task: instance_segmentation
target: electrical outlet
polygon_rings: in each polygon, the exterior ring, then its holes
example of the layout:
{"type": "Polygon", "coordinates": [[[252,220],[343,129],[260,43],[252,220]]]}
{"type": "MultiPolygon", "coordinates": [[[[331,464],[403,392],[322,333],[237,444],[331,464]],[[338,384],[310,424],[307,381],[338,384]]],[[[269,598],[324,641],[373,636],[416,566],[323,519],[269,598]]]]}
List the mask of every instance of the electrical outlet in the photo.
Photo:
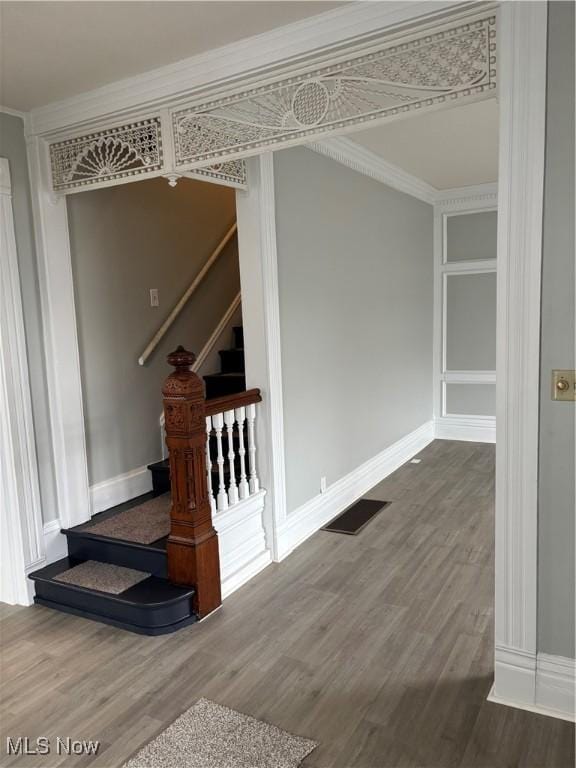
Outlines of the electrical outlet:
{"type": "Polygon", "coordinates": [[[150,289],[150,306],[153,307],[159,307],[159,295],[158,290],[157,288],[154,288],[150,289]]]}
{"type": "Polygon", "coordinates": [[[326,492],[327,484],[326,477],[322,476],[320,480],[320,493],[322,493],[322,494],[326,492]]]}

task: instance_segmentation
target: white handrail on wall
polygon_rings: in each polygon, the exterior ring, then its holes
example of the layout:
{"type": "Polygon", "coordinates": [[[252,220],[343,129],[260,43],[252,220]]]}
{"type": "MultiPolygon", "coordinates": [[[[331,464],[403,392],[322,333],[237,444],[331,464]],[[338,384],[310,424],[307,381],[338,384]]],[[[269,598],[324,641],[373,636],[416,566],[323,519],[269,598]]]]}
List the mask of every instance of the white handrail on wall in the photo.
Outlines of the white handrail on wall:
{"type": "MultiPolygon", "coordinates": [[[[239,291],[234,298],[211,335],[204,345],[197,357],[192,367],[193,372],[198,373],[204,363],[220,337],[230,322],[235,312],[241,304],[241,294],[239,291]]],[[[167,451],[164,436],[164,413],[162,412],[159,420],[161,436],[162,452],[162,458],[167,458],[167,451]]]]}
{"type": "Polygon", "coordinates": [[[173,323],[204,278],[207,273],[236,232],[238,223],[234,222],[200,271],[168,316],[145,349],[138,361],[142,367],[145,363],[173,323]]]}

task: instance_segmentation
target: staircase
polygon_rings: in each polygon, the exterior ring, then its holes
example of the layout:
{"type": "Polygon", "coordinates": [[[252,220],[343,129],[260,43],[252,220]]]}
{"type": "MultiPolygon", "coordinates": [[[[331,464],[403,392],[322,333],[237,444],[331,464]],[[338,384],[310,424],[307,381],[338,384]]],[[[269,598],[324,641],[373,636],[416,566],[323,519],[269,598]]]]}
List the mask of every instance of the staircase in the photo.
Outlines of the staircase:
{"type": "MultiPolygon", "coordinates": [[[[87,523],[61,531],[67,538],[68,556],[29,575],[35,584],[35,602],[44,606],[116,626],[139,634],[158,635],[172,632],[197,621],[197,589],[193,586],[178,586],[168,580],[169,566],[168,538],[171,528],[170,510],[171,506],[169,461],[150,464],[153,491],[95,516],[87,523]]],[[[221,372],[204,377],[206,392],[206,413],[221,413],[213,404],[224,402],[228,410],[239,406],[244,413],[242,396],[246,400],[244,362],[243,335],[241,326],[234,329],[234,347],[220,352],[221,372]],[[241,393],[236,405],[231,395],[241,393]]],[[[242,435],[242,448],[247,440],[247,421],[238,421],[223,435],[209,437],[210,456],[229,455],[229,439],[237,453],[242,435]]],[[[225,470],[214,461],[208,482],[212,510],[216,508],[215,498],[219,491],[230,487],[231,467],[234,467],[235,483],[240,483],[242,469],[237,456],[225,470]]]]}
{"type": "MultiPolygon", "coordinates": [[[[233,336],[234,346],[230,349],[219,351],[221,372],[204,376],[206,399],[216,398],[244,391],[246,387],[243,330],[242,326],[233,327],[233,336]]],[[[170,488],[169,461],[166,459],[149,465],[148,469],[152,472],[153,494],[158,495],[168,492],[170,488]]],[[[212,467],[212,487],[218,489],[219,483],[217,466],[212,467]]],[[[225,436],[224,452],[227,456],[228,445],[225,436]]],[[[229,470],[225,469],[226,482],[229,477],[229,470]]],[[[214,448],[214,436],[210,447],[214,448]]],[[[233,446],[237,448],[237,441],[233,446]]]]}

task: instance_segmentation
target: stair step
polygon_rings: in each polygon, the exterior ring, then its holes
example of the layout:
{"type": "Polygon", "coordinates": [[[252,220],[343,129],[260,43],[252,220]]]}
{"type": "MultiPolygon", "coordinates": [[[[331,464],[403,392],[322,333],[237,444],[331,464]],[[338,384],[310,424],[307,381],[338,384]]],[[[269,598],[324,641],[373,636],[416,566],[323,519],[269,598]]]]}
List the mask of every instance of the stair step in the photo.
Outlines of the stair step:
{"type": "Polygon", "coordinates": [[[237,373],[244,374],[245,370],[245,365],[244,348],[235,348],[237,349],[220,350],[219,353],[222,373],[237,373]]]}
{"type": "Polygon", "coordinates": [[[156,496],[171,491],[169,475],[169,459],[165,459],[158,462],[153,463],[147,466],[152,475],[153,495],[156,496]]]}
{"type": "Polygon", "coordinates": [[[243,326],[237,326],[233,327],[234,343],[236,348],[244,348],[243,326]]]}
{"type": "Polygon", "coordinates": [[[149,576],[119,594],[113,594],[56,580],[59,575],[79,564],[78,560],[68,557],[30,574],[30,578],[34,581],[36,590],[35,603],[58,610],[116,626],[139,634],[158,635],[172,632],[197,620],[193,610],[194,589],[190,587],[180,587],[154,575],[149,576]]]}
{"type": "MultiPolygon", "coordinates": [[[[170,498],[155,500],[154,493],[148,493],[94,516],[89,522],[61,531],[67,538],[69,556],[77,561],[93,560],[114,565],[145,571],[161,578],[167,577],[166,546],[170,498]],[[123,514],[123,525],[119,528],[117,520],[112,530],[102,530],[102,523],[112,520],[123,514]],[[147,533],[149,537],[153,536],[157,527],[161,529],[156,540],[148,543],[142,533],[147,533]],[[148,528],[137,525],[142,516],[148,516],[148,528]],[[158,522],[151,530],[151,513],[158,522]],[[135,529],[139,529],[140,536],[132,534],[135,529]],[[155,510],[149,509],[152,504],[155,510]],[[128,532],[123,536],[124,529],[128,532]]],[[[165,479],[169,489],[169,473],[165,479]]]]}
{"type": "Polygon", "coordinates": [[[108,537],[98,534],[92,534],[87,530],[68,529],[61,532],[67,536],[68,553],[71,558],[78,561],[93,560],[135,569],[143,570],[161,578],[167,578],[166,538],[162,539],[150,545],[127,541],[108,537]]]}
{"type": "Polygon", "coordinates": [[[246,382],[244,373],[221,373],[204,376],[204,380],[206,385],[206,398],[208,399],[220,397],[231,394],[242,392],[246,389],[246,382]]]}

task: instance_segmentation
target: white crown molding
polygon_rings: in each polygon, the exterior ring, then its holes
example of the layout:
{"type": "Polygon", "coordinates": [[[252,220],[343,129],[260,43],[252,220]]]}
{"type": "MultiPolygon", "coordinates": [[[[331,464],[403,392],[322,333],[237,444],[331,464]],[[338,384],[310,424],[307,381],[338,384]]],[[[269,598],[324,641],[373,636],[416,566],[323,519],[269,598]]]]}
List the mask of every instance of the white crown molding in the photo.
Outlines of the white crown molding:
{"type": "Polygon", "coordinates": [[[397,166],[387,162],[373,152],[360,146],[352,140],[342,137],[338,137],[308,145],[308,148],[390,187],[430,204],[435,203],[438,193],[436,189],[421,179],[410,174],[397,166]]]}
{"type": "Polygon", "coordinates": [[[281,27],[132,77],[123,79],[77,96],[49,104],[31,111],[31,128],[34,134],[51,132],[114,115],[127,115],[148,106],[160,106],[168,100],[186,98],[208,86],[222,88],[230,87],[238,77],[252,73],[252,79],[261,80],[265,71],[270,71],[281,63],[299,66],[312,56],[333,55],[336,48],[346,42],[348,56],[351,45],[371,40],[381,28],[389,32],[408,29],[416,20],[419,27],[444,15],[458,12],[462,17],[496,7],[494,2],[453,3],[448,0],[410,2],[397,1],[382,3],[350,3],[340,8],[281,27]]]}
{"type": "Polygon", "coordinates": [[[448,210],[454,211],[463,210],[473,207],[477,209],[489,207],[496,207],[498,199],[498,185],[495,181],[494,183],[487,183],[443,190],[437,190],[435,202],[443,211],[448,210]]]}
{"type": "Polygon", "coordinates": [[[0,113],[4,113],[12,116],[21,118],[25,121],[28,117],[29,113],[13,109],[9,107],[4,106],[0,104],[0,113]]]}
{"type": "Polygon", "coordinates": [[[374,152],[359,145],[351,139],[343,137],[337,137],[309,144],[308,148],[388,186],[430,204],[438,206],[441,211],[460,211],[497,206],[497,183],[490,183],[440,190],[422,179],[387,161],[374,152]]]}

